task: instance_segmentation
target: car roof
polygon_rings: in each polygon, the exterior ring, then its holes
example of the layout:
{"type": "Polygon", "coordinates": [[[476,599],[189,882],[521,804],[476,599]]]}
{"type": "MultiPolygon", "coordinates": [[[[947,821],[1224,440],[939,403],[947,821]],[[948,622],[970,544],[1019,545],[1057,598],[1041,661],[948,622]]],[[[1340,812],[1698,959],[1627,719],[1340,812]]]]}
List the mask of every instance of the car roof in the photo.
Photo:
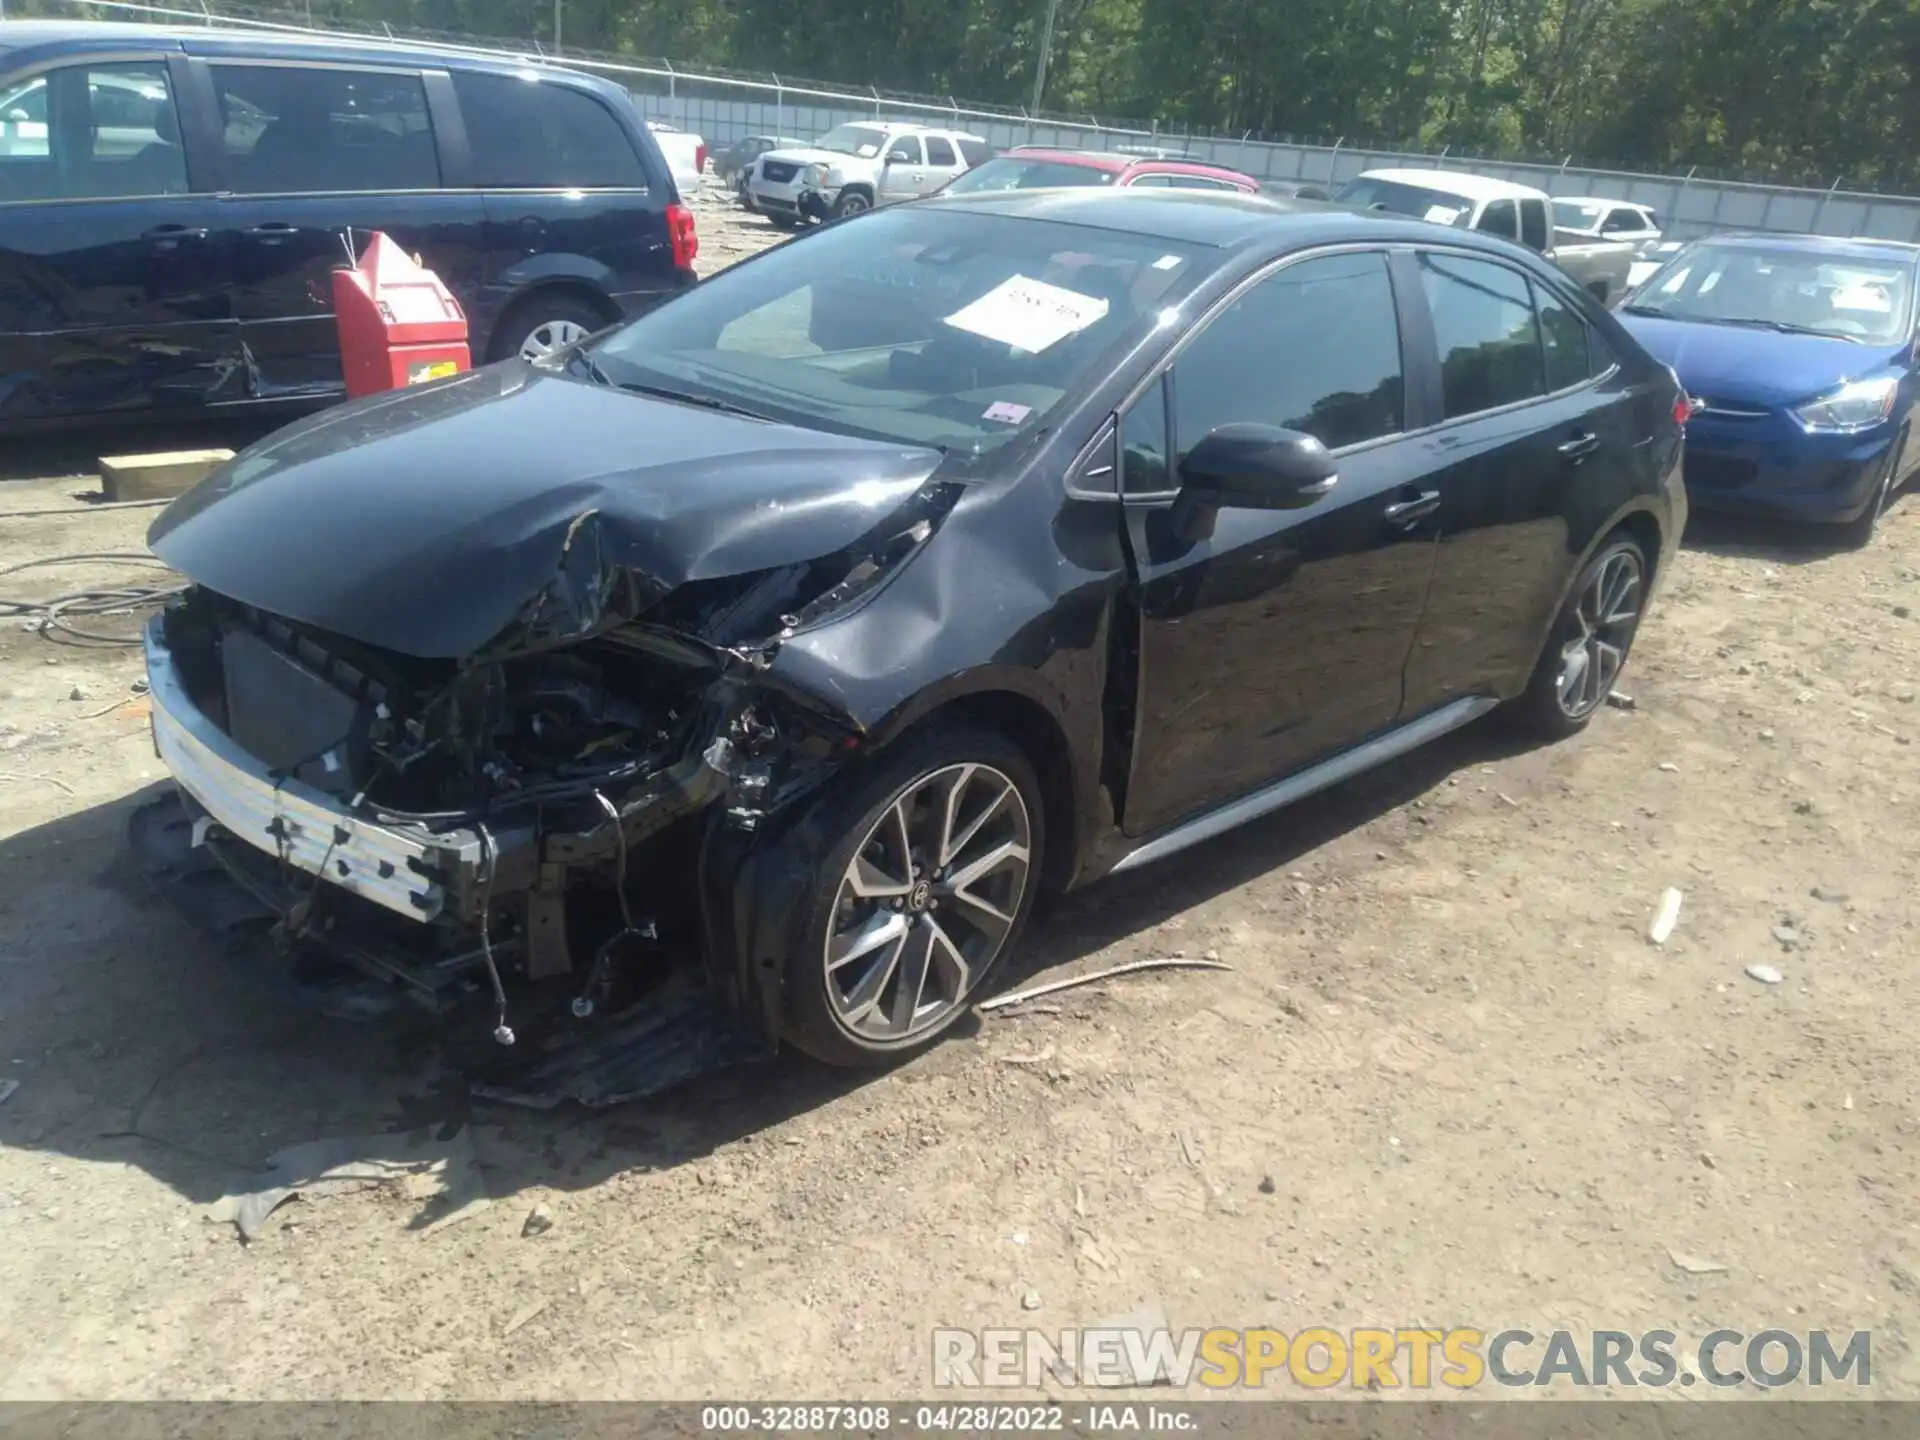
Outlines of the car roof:
{"type": "Polygon", "coordinates": [[[1900,241],[1865,238],[1838,237],[1807,234],[1755,231],[1717,233],[1702,237],[1699,243],[1722,244],[1745,248],[1792,249],[1856,259],[1900,259],[1913,261],[1920,258],[1920,245],[1900,241]]]}
{"type": "Polygon", "coordinates": [[[1139,170],[1251,181],[1255,178],[1227,167],[1195,161],[1143,156],[1116,151],[1078,150],[1031,146],[1022,146],[994,158],[1032,160],[1078,166],[1114,173],[1132,170],[1139,170]]]}
{"type": "Polygon", "coordinates": [[[1613,197],[1569,195],[1552,196],[1554,203],[1561,203],[1624,206],[1648,212],[1654,208],[1650,203],[1613,197]]]}
{"type": "Polygon", "coordinates": [[[1477,203],[1506,198],[1518,199],[1547,198],[1544,192],[1534,188],[1467,172],[1419,168],[1365,170],[1358,178],[1379,180],[1437,190],[1472,200],[1477,203]]]}
{"type": "Polygon", "coordinates": [[[1509,255],[1517,248],[1470,231],[1448,230],[1405,217],[1305,201],[1225,191],[1090,187],[943,193],[917,203],[981,213],[1107,229],[1223,249],[1259,248],[1278,253],[1313,245],[1354,241],[1442,243],[1509,255]]]}
{"type": "Polygon", "coordinates": [[[236,54],[262,58],[419,66],[429,64],[444,68],[507,74],[532,71],[559,76],[605,93],[627,94],[623,88],[606,79],[567,67],[537,55],[489,55],[417,42],[370,40],[339,36],[125,23],[52,20],[0,20],[0,51],[10,51],[9,61],[23,63],[91,50],[181,52],[212,56],[236,54]]]}

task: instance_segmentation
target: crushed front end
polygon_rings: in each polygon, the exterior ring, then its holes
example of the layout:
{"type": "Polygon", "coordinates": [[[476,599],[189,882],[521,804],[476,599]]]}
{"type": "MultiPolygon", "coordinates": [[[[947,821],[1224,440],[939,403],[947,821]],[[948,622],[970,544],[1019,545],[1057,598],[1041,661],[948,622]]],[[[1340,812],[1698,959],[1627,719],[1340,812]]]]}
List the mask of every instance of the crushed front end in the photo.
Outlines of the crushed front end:
{"type": "Polygon", "coordinates": [[[815,727],[799,726],[777,694],[754,694],[753,666],[629,625],[566,647],[481,663],[417,660],[291,622],[197,587],[149,623],[145,635],[155,746],[178,790],[140,808],[131,835],[150,876],[202,927],[272,943],[247,947],[250,962],[339,1013],[374,1014],[406,1001],[442,1016],[457,1010],[508,1047],[529,1027],[582,1022],[648,1005],[647,1033],[673,1051],[674,1065],[615,1086],[600,1072],[562,1089],[578,1098],[625,1098],[685,1077],[690,1016],[711,1029],[723,1012],[737,1034],[693,1046],[708,1059],[770,1052],[773,1034],[734,1017],[765,1015],[767,1007],[703,964],[699,866],[708,822],[750,835],[772,790],[824,772],[835,743],[815,727]]]}

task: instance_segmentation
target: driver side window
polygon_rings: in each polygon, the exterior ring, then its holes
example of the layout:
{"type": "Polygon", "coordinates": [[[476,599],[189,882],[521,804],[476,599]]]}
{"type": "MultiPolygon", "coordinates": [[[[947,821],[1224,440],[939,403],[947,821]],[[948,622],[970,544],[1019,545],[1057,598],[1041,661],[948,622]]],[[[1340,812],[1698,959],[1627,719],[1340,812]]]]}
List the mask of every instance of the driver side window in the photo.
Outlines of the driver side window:
{"type": "Polygon", "coordinates": [[[1395,434],[1403,428],[1403,369],[1396,308],[1385,256],[1375,251],[1324,256],[1289,264],[1255,285],[1213,318],[1174,363],[1174,436],[1181,458],[1213,428],[1232,423],[1256,423],[1310,434],[1333,450],[1395,434]],[[1341,337],[1338,346],[1325,343],[1329,335],[1341,337]]]}
{"type": "Polygon", "coordinates": [[[890,157],[904,154],[904,159],[895,163],[903,163],[917,165],[922,163],[922,151],[920,138],[916,136],[902,136],[894,139],[889,146],[887,152],[890,157]]]}

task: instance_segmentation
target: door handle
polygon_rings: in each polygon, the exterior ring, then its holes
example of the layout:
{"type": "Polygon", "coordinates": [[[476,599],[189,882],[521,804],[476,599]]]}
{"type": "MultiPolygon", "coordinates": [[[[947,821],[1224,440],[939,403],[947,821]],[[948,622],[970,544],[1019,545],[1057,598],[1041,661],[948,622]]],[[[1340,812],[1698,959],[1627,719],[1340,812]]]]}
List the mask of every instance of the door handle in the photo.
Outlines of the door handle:
{"type": "Polygon", "coordinates": [[[187,240],[205,240],[211,232],[207,227],[192,227],[176,224],[156,226],[143,233],[142,239],[159,246],[170,247],[187,240]]]}
{"type": "Polygon", "coordinates": [[[1600,438],[1591,432],[1583,432],[1556,447],[1560,454],[1577,463],[1600,449],[1600,438]]]}
{"type": "Polygon", "coordinates": [[[297,233],[297,227],[283,222],[270,222],[245,228],[242,233],[248,237],[268,243],[277,243],[290,238],[297,233]]]}
{"type": "Polygon", "coordinates": [[[1424,491],[1412,499],[1387,505],[1382,514],[1389,523],[1404,526],[1410,526],[1440,509],[1441,497],[1439,491],[1424,491]]]}

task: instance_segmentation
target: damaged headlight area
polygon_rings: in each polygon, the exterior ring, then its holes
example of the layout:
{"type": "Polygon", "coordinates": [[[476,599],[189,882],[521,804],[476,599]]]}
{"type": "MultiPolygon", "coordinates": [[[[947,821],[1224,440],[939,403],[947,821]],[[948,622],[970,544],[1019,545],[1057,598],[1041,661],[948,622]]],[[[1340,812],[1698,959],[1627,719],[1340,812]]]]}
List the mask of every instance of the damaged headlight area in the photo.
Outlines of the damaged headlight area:
{"type": "MultiPolygon", "coordinates": [[[[135,841],[162,883],[222,874],[248,902],[229,919],[260,922],[301,964],[351,971],[362,1004],[402,993],[438,1012],[473,1001],[492,1009],[496,1038],[512,1042],[507,988],[523,982],[583,1018],[654,985],[675,955],[702,952],[702,855],[715,828],[752,843],[765,821],[825,783],[863,743],[858,726],[821,698],[787,692],[771,672],[784,638],[852,613],[924,544],[954,500],[951,491],[932,485],[856,543],[828,557],[678,586],[636,615],[607,607],[589,632],[534,648],[528,626],[461,660],[421,659],[363,643],[193,587],[150,625],[147,641],[156,744],[180,791],[136,820],[135,841]]],[[[735,983],[730,968],[711,966],[719,990],[735,983]]]]}

